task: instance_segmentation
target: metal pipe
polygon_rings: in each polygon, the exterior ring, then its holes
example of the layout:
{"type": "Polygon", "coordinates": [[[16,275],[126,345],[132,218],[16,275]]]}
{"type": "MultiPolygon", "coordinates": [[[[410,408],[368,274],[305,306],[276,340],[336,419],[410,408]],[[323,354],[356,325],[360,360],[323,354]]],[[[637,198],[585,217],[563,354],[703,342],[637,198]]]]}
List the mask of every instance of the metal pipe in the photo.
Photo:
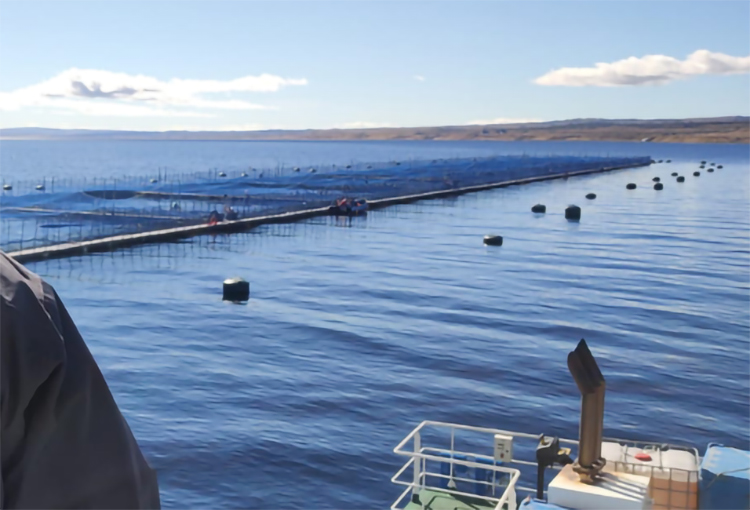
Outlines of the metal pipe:
{"type": "Polygon", "coordinates": [[[568,355],[568,366],[582,396],[581,405],[581,415],[579,433],[579,447],[578,458],[573,469],[578,472],[583,482],[590,482],[601,470],[605,462],[601,455],[601,450],[603,434],[603,419],[605,390],[606,386],[604,378],[593,356],[587,346],[585,340],[581,340],[575,350],[568,355]]]}

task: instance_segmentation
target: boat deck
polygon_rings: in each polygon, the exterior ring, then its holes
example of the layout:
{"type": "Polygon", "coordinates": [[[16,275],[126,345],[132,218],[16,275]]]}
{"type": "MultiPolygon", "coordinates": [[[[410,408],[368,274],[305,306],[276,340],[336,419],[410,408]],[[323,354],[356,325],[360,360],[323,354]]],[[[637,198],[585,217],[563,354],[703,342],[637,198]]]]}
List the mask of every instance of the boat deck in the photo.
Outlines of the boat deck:
{"type": "Polygon", "coordinates": [[[463,496],[458,496],[428,489],[422,489],[420,493],[420,500],[422,504],[410,502],[404,507],[404,510],[490,510],[495,509],[495,505],[485,500],[463,496]]]}

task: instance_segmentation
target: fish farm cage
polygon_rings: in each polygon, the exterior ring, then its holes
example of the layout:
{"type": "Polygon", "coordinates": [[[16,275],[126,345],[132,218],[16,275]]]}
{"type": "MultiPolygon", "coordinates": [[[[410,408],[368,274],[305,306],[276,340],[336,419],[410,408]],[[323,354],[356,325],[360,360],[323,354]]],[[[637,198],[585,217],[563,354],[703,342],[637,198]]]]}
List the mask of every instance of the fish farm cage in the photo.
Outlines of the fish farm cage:
{"type": "Polygon", "coordinates": [[[370,201],[507,182],[526,178],[563,176],[570,173],[650,164],[650,157],[633,157],[529,156],[523,155],[429,160],[265,169],[251,167],[241,171],[222,171],[215,169],[200,173],[159,172],[154,175],[90,178],[50,178],[33,181],[4,181],[0,193],[0,249],[9,252],[193,225],[208,224],[212,213],[221,213],[229,206],[239,220],[326,207],[343,197],[370,201]]]}

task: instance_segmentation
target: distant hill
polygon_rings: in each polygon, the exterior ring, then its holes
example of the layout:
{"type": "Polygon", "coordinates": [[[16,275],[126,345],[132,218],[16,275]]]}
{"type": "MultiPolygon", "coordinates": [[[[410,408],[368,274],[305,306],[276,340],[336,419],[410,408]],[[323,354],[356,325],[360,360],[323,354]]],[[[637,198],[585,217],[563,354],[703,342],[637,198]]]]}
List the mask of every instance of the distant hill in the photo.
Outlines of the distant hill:
{"type": "Polygon", "coordinates": [[[0,139],[7,140],[197,140],[209,141],[272,140],[458,140],[464,141],[473,140],[515,141],[528,140],[549,141],[553,140],[586,141],[641,141],[697,143],[750,143],[750,116],[712,118],[647,120],[631,119],[578,119],[533,123],[423,127],[353,129],[233,131],[170,131],[160,132],[134,131],[32,128],[12,128],[0,129],[0,139]]]}

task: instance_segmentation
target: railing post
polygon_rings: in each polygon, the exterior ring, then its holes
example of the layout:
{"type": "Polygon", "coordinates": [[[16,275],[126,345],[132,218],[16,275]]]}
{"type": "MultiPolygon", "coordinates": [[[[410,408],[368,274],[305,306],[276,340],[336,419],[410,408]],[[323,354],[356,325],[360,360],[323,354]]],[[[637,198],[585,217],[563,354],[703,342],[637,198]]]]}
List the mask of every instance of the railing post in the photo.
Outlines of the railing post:
{"type": "Polygon", "coordinates": [[[517,508],[516,499],[516,493],[515,486],[513,487],[508,487],[507,509],[512,510],[517,508]]]}
{"type": "MultiPolygon", "coordinates": [[[[414,486],[412,490],[412,496],[419,494],[421,487],[420,485],[422,460],[423,459],[415,457],[414,462],[414,471],[413,480],[414,486]]],[[[414,453],[419,454],[421,450],[421,439],[420,434],[418,431],[414,436],[413,442],[414,444],[414,453]]]]}

